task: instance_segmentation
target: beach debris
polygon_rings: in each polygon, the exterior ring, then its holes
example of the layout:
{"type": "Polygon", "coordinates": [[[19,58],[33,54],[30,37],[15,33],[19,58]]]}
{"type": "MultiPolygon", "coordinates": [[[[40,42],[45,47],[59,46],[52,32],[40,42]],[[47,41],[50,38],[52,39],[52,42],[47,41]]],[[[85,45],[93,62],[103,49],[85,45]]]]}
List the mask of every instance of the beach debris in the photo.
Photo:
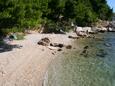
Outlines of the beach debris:
{"type": "Polygon", "coordinates": [[[46,38],[43,38],[37,43],[38,45],[47,46],[51,43],[50,42],[49,38],[45,37],[46,38]]]}
{"type": "Polygon", "coordinates": [[[66,49],[71,49],[72,47],[72,45],[68,45],[67,44],[66,49]]]}

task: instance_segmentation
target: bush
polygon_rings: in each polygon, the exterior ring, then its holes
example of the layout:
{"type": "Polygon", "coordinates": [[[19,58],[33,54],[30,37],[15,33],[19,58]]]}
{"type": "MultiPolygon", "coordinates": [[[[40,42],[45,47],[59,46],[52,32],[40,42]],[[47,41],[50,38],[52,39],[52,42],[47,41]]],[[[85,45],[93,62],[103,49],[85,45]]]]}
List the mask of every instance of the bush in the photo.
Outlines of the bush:
{"type": "Polygon", "coordinates": [[[69,22],[63,21],[54,22],[50,20],[50,21],[47,22],[44,27],[45,28],[43,32],[46,33],[63,33],[69,31],[71,28],[69,22]]]}
{"type": "Polygon", "coordinates": [[[24,32],[24,29],[15,27],[14,28],[10,28],[0,29],[0,35],[6,35],[10,33],[20,32],[24,32]]]}

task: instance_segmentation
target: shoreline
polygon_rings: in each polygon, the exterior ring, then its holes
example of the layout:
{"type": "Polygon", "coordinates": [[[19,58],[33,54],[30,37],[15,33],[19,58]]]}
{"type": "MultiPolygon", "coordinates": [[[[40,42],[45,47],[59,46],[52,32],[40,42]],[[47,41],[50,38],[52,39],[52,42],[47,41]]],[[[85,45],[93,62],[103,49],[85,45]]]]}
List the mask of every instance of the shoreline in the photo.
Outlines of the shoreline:
{"type": "MultiPolygon", "coordinates": [[[[72,44],[75,40],[76,39],[77,41],[77,37],[76,33],[72,32],[70,32],[66,34],[41,34],[37,33],[26,35],[24,40],[17,41],[13,41],[12,44],[13,45],[18,45],[23,47],[19,48],[14,48],[13,50],[8,52],[0,53],[0,77],[1,83],[0,81],[0,86],[16,86],[14,85],[23,86],[30,86],[28,85],[35,86],[43,86],[44,77],[51,62],[56,58],[58,58],[58,55],[63,54],[66,48],[62,48],[62,51],[58,51],[57,49],[52,50],[47,46],[38,45],[37,43],[43,38],[48,37],[50,39],[51,43],[61,43],[65,45],[72,45],[72,48],[73,50],[74,48],[72,44]],[[69,36],[71,36],[74,38],[69,38],[69,36]]],[[[80,38],[82,38],[81,36],[80,38]]],[[[77,45],[76,47],[78,47],[77,45]]]]}
{"type": "Polygon", "coordinates": [[[0,77],[1,83],[0,81],[0,86],[13,86],[17,85],[22,86],[30,86],[28,85],[35,86],[42,86],[44,77],[44,75],[48,67],[48,66],[58,55],[62,53],[62,51],[52,50],[51,51],[48,47],[39,45],[36,43],[42,38],[47,37],[52,41],[50,42],[57,43],[61,43],[65,45],[71,44],[72,43],[72,39],[68,38],[68,34],[69,35],[74,33],[67,33],[66,35],[62,34],[44,34],[34,33],[36,34],[32,34],[26,35],[24,40],[18,41],[14,41],[13,40],[12,45],[18,44],[16,45],[20,45],[23,46],[19,49],[16,48],[11,51],[2,53],[0,53],[0,77]]]}

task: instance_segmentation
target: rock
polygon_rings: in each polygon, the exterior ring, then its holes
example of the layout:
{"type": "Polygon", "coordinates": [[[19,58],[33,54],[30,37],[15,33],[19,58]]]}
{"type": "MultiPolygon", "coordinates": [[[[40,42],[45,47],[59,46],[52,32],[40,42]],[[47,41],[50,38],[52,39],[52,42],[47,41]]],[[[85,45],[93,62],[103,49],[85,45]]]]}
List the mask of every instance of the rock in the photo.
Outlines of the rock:
{"type": "Polygon", "coordinates": [[[59,48],[51,46],[46,46],[51,50],[58,50],[59,48]]]}
{"type": "Polygon", "coordinates": [[[62,51],[62,49],[58,49],[57,51],[62,51]]]}
{"type": "Polygon", "coordinates": [[[72,36],[68,36],[68,38],[74,39],[78,39],[79,37],[72,36]]]}
{"type": "Polygon", "coordinates": [[[84,32],[77,32],[76,34],[79,36],[84,37],[88,35],[84,32]]]}
{"type": "Polygon", "coordinates": [[[55,53],[51,53],[54,55],[55,55],[55,53]]]}
{"type": "Polygon", "coordinates": [[[57,47],[61,48],[64,47],[64,44],[56,43],[52,44],[51,42],[50,45],[50,46],[57,47]]]}
{"type": "Polygon", "coordinates": [[[86,54],[87,52],[87,50],[83,50],[83,52],[81,53],[86,54]]]}
{"type": "Polygon", "coordinates": [[[107,55],[107,52],[102,49],[100,49],[98,53],[96,55],[103,58],[107,55]]]}
{"type": "Polygon", "coordinates": [[[82,56],[87,57],[88,56],[88,52],[85,48],[80,55],[84,55],[82,56]]]}
{"type": "Polygon", "coordinates": [[[75,32],[79,32],[83,31],[83,28],[81,27],[76,26],[75,28],[75,32]]]}
{"type": "Polygon", "coordinates": [[[113,30],[113,29],[109,27],[108,30],[110,32],[114,31],[113,30]]]}
{"type": "Polygon", "coordinates": [[[108,32],[115,32],[115,29],[110,27],[108,28],[108,32]]]}
{"type": "Polygon", "coordinates": [[[64,48],[64,44],[59,44],[58,47],[62,48],[63,46],[64,48]]]}
{"type": "Polygon", "coordinates": [[[104,27],[100,27],[102,28],[98,28],[98,32],[103,32],[101,33],[108,31],[108,29],[104,27]]]}
{"type": "Polygon", "coordinates": [[[100,29],[103,31],[107,31],[107,28],[103,27],[100,29]]]}
{"type": "Polygon", "coordinates": [[[109,43],[105,43],[103,44],[107,47],[111,47],[111,44],[109,43]]]}
{"type": "Polygon", "coordinates": [[[46,37],[46,38],[41,39],[37,44],[44,46],[48,46],[50,42],[49,38],[46,37]]]}
{"type": "Polygon", "coordinates": [[[92,28],[90,27],[83,27],[83,31],[85,32],[89,32],[87,33],[92,32],[92,28]]]}
{"type": "Polygon", "coordinates": [[[84,49],[88,49],[89,47],[90,46],[85,46],[84,49]]]}
{"type": "Polygon", "coordinates": [[[66,49],[71,49],[72,47],[72,45],[68,45],[67,44],[66,49]]]}

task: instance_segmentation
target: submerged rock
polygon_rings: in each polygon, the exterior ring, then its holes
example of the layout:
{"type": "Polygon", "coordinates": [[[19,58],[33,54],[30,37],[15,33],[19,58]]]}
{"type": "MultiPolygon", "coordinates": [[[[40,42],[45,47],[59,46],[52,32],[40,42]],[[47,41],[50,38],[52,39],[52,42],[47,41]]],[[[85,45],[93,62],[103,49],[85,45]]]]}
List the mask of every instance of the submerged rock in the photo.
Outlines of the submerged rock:
{"type": "Polygon", "coordinates": [[[66,49],[71,49],[72,47],[72,45],[68,45],[67,44],[66,49]]]}
{"type": "Polygon", "coordinates": [[[109,27],[108,30],[108,32],[115,32],[115,28],[113,28],[109,27]]]}
{"type": "Polygon", "coordinates": [[[111,47],[112,45],[109,43],[105,43],[103,44],[107,47],[111,47]]]}
{"type": "Polygon", "coordinates": [[[103,58],[107,55],[107,52],[102,49],[100,49],[96,55],[103,58]]]}
{"type": "Polygon", "coordinates": [[[84,49],[88,49],[89,47],[90,46],[85,46],[84,49]]]}
{"type": "Polygon", "coordinates": [[[85,57],[89,56],[88,55],[88,50],[89,46],[85,46],[83,49],[82,53],[79,55],[83,55],[85,57]]]}

